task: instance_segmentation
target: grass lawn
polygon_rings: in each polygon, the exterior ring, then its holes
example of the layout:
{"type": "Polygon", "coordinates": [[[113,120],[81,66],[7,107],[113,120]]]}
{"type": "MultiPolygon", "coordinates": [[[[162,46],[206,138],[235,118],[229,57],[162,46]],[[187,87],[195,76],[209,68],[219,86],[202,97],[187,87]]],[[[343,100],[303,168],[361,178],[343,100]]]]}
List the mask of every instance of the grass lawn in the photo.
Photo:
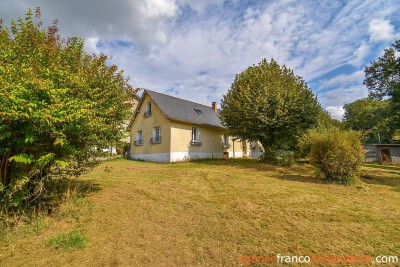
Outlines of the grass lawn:
{"type": "Polygon", "coordinates": [[[305,164],[299,164],[289,168],[278,168],[247,159],[241,160],[210,160],[186,163],[162,164],[124,160],[114,160],[105,162],[83,177],[75,184],[79,190],[84,189],[89,193],[83,198],[77,197],[63,206],[50,217],[41,217],[28,225],[19,225],[0,239],[0,266],[210,266],[239,266],[238,256],[245,255],[265,256],[270,255],[366,255],[374,257],[380,255],[400,255],[400,168],[369,164],[364,167],[363,186],[346,186],[327,184],[320,178],[316,178],[311,167],[305,164]]]}

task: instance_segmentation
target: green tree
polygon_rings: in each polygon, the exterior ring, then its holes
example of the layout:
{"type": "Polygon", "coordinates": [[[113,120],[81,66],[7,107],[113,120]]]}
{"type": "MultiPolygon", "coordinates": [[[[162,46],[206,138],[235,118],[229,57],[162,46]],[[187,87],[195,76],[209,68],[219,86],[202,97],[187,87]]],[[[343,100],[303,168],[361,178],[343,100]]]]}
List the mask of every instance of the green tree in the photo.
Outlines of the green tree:
{"type": "Polygon", "coordinates": [[[322,109],[315,96],[301,77],[295,75],[292,70],[283,65],[282,67],[273,59],[269,62],[264,58],[258,65],[254,65],[249,67],[244,71],[236,76],[229,91],[224,95],[222,100],[220,116],[223,123],[228,129],[230,134],[244,139],[257,140],[262,144],[265,150],[265,159],[273,163],[274,153],[279,150],[286,150],[293,149],[297,144],[298,137],[302,135],[307,129],[316,125],[318,121],[319,116],[323,113],[322,109]]]}
{"type": "Polygon", "coordinates": [[[365,141],[369,143],[388,142],[392,139],[394,132],[393,128],[391,127],[390,112],[390,102],[387,100],[380,100],[369,98],[360,99],[348,104],[344,105],[345,112],[344,119],[345,124],[351,129],[359,131],[364,131],[366,139],[365,141]]]}
{"type": "Polygon", "coordinates": [[[119,141],[125,130],[122,125],[129,114],[128,100],[134,95],[135,91],[128,83],[117,66],[109,64],[107,55],[87,55],[84,51],[84,41],[77,37],[62,39],[58,33],[57,20],[47,29],[42,28],[39,8],[34,15],[29,9],[24,20],[20,16],[17,21],[12,20],[9,27],[0,22],[0,203],[1,213],[22,208],[37,203],[42,192],[50,193],[44,187],[51,178],[77,176],[91,166],[91,158],[98,154],[99,148],[106,147],[119,141]]]}
{"type": "Polygon", "coordinates": [[[396,128],[400,128],[400,56],[396,55],[396,51],[400,53],[400,39],[397,39],[391,48],[384,49],[384,54],[370,65],[365,67],[365,77],[364,84],[369,88],[369,97],[380,100],[387,98],[390,100],[390,118],[393,132],[396,128]]]}

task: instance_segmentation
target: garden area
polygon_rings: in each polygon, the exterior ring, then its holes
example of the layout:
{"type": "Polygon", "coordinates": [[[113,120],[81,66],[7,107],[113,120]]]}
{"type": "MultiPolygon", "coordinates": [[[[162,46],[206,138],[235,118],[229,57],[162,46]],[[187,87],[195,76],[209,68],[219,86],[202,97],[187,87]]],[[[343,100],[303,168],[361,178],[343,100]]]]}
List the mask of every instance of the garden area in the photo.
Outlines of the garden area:
{"type": "Polygon", "coordinates": [[[237,266],[239,256],[296,255],[397,255],[400,250],[398,230],[400,214],[400,168],[396,166],[385,166],[374,164],[364,164],[361,171],[362,184],[347,186],[329,183],[315,175],[315,168],[304,162],[297,162],[290,167],[273,166],[251,159],[206,160],[168,164],[162,164],[119,159],[104,162],[89,173],[72,182],[71,198],[48,216],[39,216],[31,221],[14,225],[12,229],[3,229],[0,241],[0,266],[88,265],[103,266],[237,266]]]}

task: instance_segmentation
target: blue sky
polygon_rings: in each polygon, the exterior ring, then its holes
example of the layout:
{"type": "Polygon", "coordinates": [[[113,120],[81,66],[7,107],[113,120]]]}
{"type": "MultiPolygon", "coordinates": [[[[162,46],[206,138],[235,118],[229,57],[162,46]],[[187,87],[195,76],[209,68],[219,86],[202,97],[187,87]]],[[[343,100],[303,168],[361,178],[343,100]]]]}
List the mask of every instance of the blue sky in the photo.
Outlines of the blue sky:
{"type": "Polygon", "coordinates": [[[12,17],[25,13],[26,8],[41,6],[43,20],[48,23],[57,18],[63,36],[80,36],[86,39],[86,50],[91,53],[103,52],[114,57],[112,61],[124,70],[134,86],[166,93],[205,104],[220,100],[230,87],[235,75],[250,65],[256,64],[263,58],[272,58],[294,70],[295,74],[302,76],[317,95],[320,102],[334,117],[339,118],[343,113],[343,105],[368,95],[368,91],[362,84],[365,66],[375,59],[400,36],[400,2],[396,0],[327,1],[291,0],[272,1],[168,0],[121,0],[117,1],[101,0],[67,0],[63,1],[41,0],[1,0],[0,5],[0,16],[6,23],[12,17]]]}

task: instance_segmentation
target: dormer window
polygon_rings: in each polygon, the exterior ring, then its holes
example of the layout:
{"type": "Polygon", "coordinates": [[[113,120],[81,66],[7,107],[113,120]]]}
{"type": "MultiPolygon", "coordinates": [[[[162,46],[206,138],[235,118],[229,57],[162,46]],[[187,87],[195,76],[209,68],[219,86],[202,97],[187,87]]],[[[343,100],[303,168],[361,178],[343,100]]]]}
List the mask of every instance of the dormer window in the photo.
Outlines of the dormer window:
{"type": "Polygon", "coordinates": [[[151,102],[148,102],[146,108],[146,110],[144,114],[144,118],[145,116],[146,118],[151,116],[152,114],[152,106],[151,102]]]}
{"type": "Polygon", "coordinates": [[[202,110],[197,108],[194,108],[194,109],[198,115],[203,115],[204,114],[202,110]]]}

